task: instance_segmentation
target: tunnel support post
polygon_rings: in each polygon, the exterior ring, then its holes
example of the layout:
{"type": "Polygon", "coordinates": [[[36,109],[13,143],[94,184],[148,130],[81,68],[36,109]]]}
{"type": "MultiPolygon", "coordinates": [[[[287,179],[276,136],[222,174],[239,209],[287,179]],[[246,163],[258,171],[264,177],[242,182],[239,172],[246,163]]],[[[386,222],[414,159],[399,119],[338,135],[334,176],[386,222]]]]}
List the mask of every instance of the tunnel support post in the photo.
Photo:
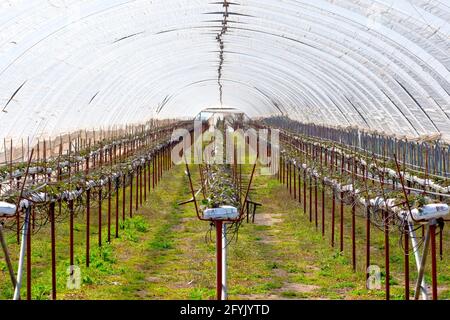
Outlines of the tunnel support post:
{"type": "Polygon", "coordinates": [[[223,222],[219,220],[217,220],[216,222],[215,220],[216,230],[216,244],[217,258],[216,265],[217,271],[216,269],[217,285],[217,300],[222,300],[222,280],[223,264],[222,266],[223,258],[222,252],[223,248],[223,243],[222,245],[223,236],[222,231],[223,233],[223,222]]]}

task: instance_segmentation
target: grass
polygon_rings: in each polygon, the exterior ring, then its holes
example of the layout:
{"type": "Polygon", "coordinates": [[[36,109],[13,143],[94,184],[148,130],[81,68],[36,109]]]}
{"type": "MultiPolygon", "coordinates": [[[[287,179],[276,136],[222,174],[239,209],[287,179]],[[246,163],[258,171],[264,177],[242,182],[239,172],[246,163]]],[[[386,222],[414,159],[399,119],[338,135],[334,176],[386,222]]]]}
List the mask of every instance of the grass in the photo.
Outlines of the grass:
{"type": "MultiPolygon", "coordinates": [[[[170,173],[166,173],[160,185],[148,195],[147,201],[132,217],[120,222],[119,237],[106,244],[106,227],[102,229],[104,240],[102,248],[97,246],[96,208],[92,209],[91,242],[91,264],[88,269],[85,265],[85,222],[83,213],[78,214],[75,223],[75,260],[81,271],[81,288],[72,290],[67,288],[68,252],[69,229],[67,220],[57,224],[57,299],[215,299],[215,255],[214,230],[210,235],[208,222],[197,221],[192,203],[181,207],[176,204],[190,198],[187,178],[184,174],[184,167],[178,165],[170,173]]],[[[240,229],[238,240],[231,243],[228,248],[229,299],[384,299],[384,290],[366,290],[365,285],[364,256],[364,220],[357,218],[357,271],[353,272],[349,253],[350,243],[350,211],[346,209],[345,220],[344,253],[330,246],[330,201],[326,202],[325,238],[319,232],[303,211],[303,206],[289,196],[289,191],[273,177],[258,175],[254,181],[252,199],[263,204],[257,213],[255,224],[243,224],[240,229]]],[[[45,226],[32,237],[32,299],[49,299],[51,291],[50,253],[49,228],[45,226]]],[[[393,299],[404,299],[403,280],[403,254],[393,234],[391,240],[391,290],[393,299]]],[[[438,261],[439,273],[440,299],[450,299],[450,267],[446,261],[449,246],[447,232],[445,236],[444,261],[438,261]]],[[[372,228],[372,263],[379,265],[384,274],[384,233],[372,228]]],[[[2,256],[0,262],[0,299],[10,299],[13,292],[2,256]]],[[[8,241],[16,267],[19,247],[14,242],[15,235],[9,232],[8,241]]],[[[339,239],[339,216],[336,221],[336,240],[339,239]]],[[[414,266],[411,259],[411,276],[415,277],[414,266]]],[[[193,177],[198,178],[197,170],[193,168],[193,177]]],[[[26,295],[26,285],[21,294],[26,295]]],[[[319,196],[319,218],[321,205],[319,196]]],[[[116,233],[113,226],[111,233],[116,233]]]]}

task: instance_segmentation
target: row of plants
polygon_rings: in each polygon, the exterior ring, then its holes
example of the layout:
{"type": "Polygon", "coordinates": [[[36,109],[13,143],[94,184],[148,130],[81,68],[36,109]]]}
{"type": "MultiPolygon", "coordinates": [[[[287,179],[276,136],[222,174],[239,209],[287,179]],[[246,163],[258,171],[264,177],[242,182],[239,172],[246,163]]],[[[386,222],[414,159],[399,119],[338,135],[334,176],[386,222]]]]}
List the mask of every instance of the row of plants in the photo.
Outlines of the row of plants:
{"type": "MultiPolygon", "coordinates": [[[[308,176],[319,182],[322,181],[324,185],[331,187],[335,192],[336,196],[348,204],[357,205],[357,204],[366,205],[383,204],[385,210],[394,211],[397,215],[406,210],[406,200],[402,189],[398,184],[396,189],[392,190],[392,181],[385,180],[385,186],[381,186],[380,183],[368,185],[368,182],[344,170],[342,174],[340,170],[332,169],[328,166],[322,166],[311,158],[305,159],[304,155],[292,145],[288,144],[283,144],[281,150],[282,156],[285,162],[295,166],[299,173],[304,172],[308,176]]],[[[429,204],[437,204],[442,203],[441,199],[424,194],[420,192],[410,192],[408,195],[408,201],[411,209],[420,209],[429,204]]],[[[380,174],[380,171],[374,170],[373,175],[380,174]]]]}
{"type": "Polygon", "coordinates": [[[227,205],[235,207],[239,209],[240,205],[240,198],[237,187],[231,173],[231,166],[225,164],[217,165],[219,164],[214,164],[208,166],[204,173],[206,177],[206,189],[207,197],[201,201],[202,209],[211,208],[217,208],[224,205],[227,205]]]}
{"type": "MultiPolygon", "coordinates": [[[[85,191],[92,188],[105,186],[110,180],[115,182],[124,176],[128,176],[144,165],[152,160],[158,152],[169,147],[173,142],[171,140],[171,131],[167,131],[164,136],[159,136],[159,138],[144,146],[116,164],[110,163],[91,169],[88,174],[84,170],[73,171],[70,177],[64,176],[64,179],[58,179],[57,170],[53,169],[49,179],[38,179],[36,180],[28,179],[23,191],[22,196],[37,202],[41,202],[54,201],[61,198],[68,197],[78,197],[85,191]]],[[[3,190],[0,200],[13,203],[16,201],[22,191],[21,188],[14,187],[3,190]]],[[[58,163],[58,159],[48,163],[47,165],[58,163]]],[[[2,185],[9,186],[9,182],[2,185]]],[[[21,181],[20,177],[15,180],[21,181]]],[[[34,166],[29,169],[37,167],[34,166]]]]}
{"type": "MultiPolygon", "coordinates": [[[[344,158],[345,164],[354,162],[361,169],[368,170],[371,175],[378,178],[382,175],[384,179],[390,179],[391,182],[397,182],[401,179],[397,172],[396,164],[392,161],[387,161],[381,160],[375,157],[369,157],[361,153],[352,150],[351,153],[346,152],[341,146],[328,142],[322,142],[312,141],[303,137],[299,137],[291,133],[283,132],[288,138],[296,141],[300,141],[309,143],[316,147],[321,148],[327,152],[333,151],[336,157],[337,155],[339,164],[341,164],[341,159],[344,158]]],[[[414,174],[403,166],[401,169],[403,178],[406,182],[437,192],[444,193],[450,193],[450,179],[426,176],[425,173],[419,174],[414,174]]]]}

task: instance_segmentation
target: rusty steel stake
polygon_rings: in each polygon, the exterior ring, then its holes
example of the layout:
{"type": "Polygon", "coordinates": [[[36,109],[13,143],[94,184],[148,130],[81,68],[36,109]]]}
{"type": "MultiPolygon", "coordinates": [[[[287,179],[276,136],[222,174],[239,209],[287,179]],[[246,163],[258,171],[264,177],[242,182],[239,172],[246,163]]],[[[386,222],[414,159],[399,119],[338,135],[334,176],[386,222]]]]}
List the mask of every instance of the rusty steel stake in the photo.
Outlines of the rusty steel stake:
{"type": "Polygon", "coordinates": [[[111,185],[111,178],[109,178],[108,181],[108,205],[107,203],[108,211],[108,217],[107,215],[108,223],[108,231],[107,238],[108,243],[112,242],[111,241],[111,190],[112,192],[111,185]]]}
{"type": "Polygon", "coordinates": [[[136,176],[136,182],[135,203],[135,213],[137,213],[139,206],[139,176],[139,172],[140,168],[138,166],[136,176]]]}
{"type": "Polygon", "coordinates": [[[55,204],[52,200],[49,205],[49,216],[51,232],[51,262],[52,284],[52,300],[56,300],[56,267],[56,245],[55,224],[55,204]]]}
{"type": "Polygon", "coordinates": [[[340,212],[340,251],[343,252],[344,250],[344,201],[343,203],[344,192],[341,191],[340,212]]]}
{"type": "MultiPolygon", "coordinates": [[[[144,180],[144,185],[143,189],[144,195],[144,202],[148,201],[147,200],[147,161],[145,161],[144,168],[143,176],[144,180]]],[[[141,204],[142,206],[142,203],[141,204]]]]}
{"type": "Polygon", "coordinates": [[[314,210],[315,220],[315,224],[316,232],[318,229],[318,190],[317,179],[318,178],[314,177],[314,184],[315,182],[314,191],[314,210]]]}
{"type": "Polygon", "coordinates": [[[431,262],[432,284],[432,298],[433,300],[437,300],[438,296],[437,291],[437,271],[436,250],[436,224],[431,224],[429,228],[431,245],[431,262]]]}
{"type": "Polygon", "coordinates": [[[124,175],[123,178],[122,196],[122,221],[124,222],[126,218],[126,175],[124,175]]]}
{"type": "Polygon", "coordinates": [[[129,206],[129,214],[130,218],[132,218],[133,208],[133,172],[131,172],[130,175],[130,185],[129,206]]]}
{"type": "Polygon", "coordinates": [[[386,273],[385,280],[386,300],[390,300],[390,262],[389,257],[390,253],[389,242],[389,215],[387,212],[383,211],[384,218],[385,222],[384,224],[385,242],[385,265],[386,273]]]}
{"type": "MultiPolygon", "coordinates": [[[[322,206],[322,235],[324,238],[325,234],[325,184],[323,178],[322,181],[322,200],[321,198],[322,206]]],[[[326,157],[325,158],[326,160],[326,157]]]]}
{"type": "Polygon", "coordinates": [[[331,246],[334,247],[335,245],[335,200],[336,198],[334,189],[332,189],[332,201],[331,220],[331,246]]]}
{"type": "Polygon", "coordinates": [[[31,257],[31,234],[32,232],[30,227],[30,223],[28,220],[28,227],[26,236],[27,246],[27,258],[26,262],[27,284],[27,300],[31,300],[32,298],[31,278],[31,262],[32,264],[31,257]]]}
{"type": "Polygon", "coordinates": [[[101,247],[102,245],[102,189],[100,186],[100,189],[98,193],[98,233],[98,246],[101,247]]]}
{"type": "Polygon", "coordinates": [[[307,211],[306,202],[306,195],[307,185],[306,170],[304,170],[303,173],[304,173],[303,176],[303,203],[304,209],[304,213],[305,215],[307,211]]]}
{"type": "Polygon", "coordinates": [[[297,198],[297,185],[296,187],[297,180],[296,182],[297,178],[296,167],[294,164],[293,168],[295,169],[293,169],[294,185],[293,193],[294,195],[294,200],[298,199],[297,198]]]}
{"type": "Polygon", "coordinates": [[[119,178],[116,178],[116,183],[115,187],[116,191],[115,196],[115,237],[118,238],[119,236],[119,190],[120,190],[119,186],[120,182],[119,178]]]}
{"type": "Polygon", "coordinates": [[[356,238],[355,231],[356,227],[356,223],[355,219],[356,215],[355,209],[356,211],[354,200],[354,196],[351,198],[353,199],[352,208],[352,263],[353,271],[356,271],[356,238]]]}
{"type": "Polygon", "coordinates": [[[410,295],[410,280],[409,259],[409,236],[408,227],[409,226],[405,225],[404,229],[404,262],[405,282],[405,299],[409,301],[410,295]]]}
{"type": "Polygon", "coordinates": [[[312,209],[313,205],[312,200],[312,176],[309,176],[309,218],[310,224],[312,221],[312,209]]]}
{"type": "Polygon", "coordinates": [[[371,253],[370,246],[371,239],[370,230],[370,217],[371,213],[370,212],[370,208],[367,204],[366,211],[366,282],[369,278],[370,274],[369,275],[370,259],[370,251],[371,253]]]}
{"type": "Polygon", "coordinates": [[[69,249],[70,253],[70,266],[73,266],[74,264],[74,209],[73,204],[74,204],[72,199],[71,198],[68,202],[69,211],[70,217],[70,245],[69,249]]]}
{"type": "Polygon", "coordinates": [[[91,190],[87,188],[86,193],[86,266],[89,267],[90,261],[90,200],[91,190]]]}
{"type": "Polygon", "coordinates": [[[141,207],[143,203],[143,188],[142,181],[143,177],[142,172],[142,166],[140,166],[139,169],[139,203],[141,207]]]}

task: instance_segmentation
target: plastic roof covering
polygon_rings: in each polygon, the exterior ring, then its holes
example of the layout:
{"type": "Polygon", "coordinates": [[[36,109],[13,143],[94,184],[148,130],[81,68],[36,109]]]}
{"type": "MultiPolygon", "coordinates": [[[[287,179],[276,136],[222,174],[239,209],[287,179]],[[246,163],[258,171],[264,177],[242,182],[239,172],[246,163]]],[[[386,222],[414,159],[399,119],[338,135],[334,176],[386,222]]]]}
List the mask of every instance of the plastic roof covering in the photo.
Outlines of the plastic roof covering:
{"type": "Polygon", "coordinates": [[[240,108],[250,116],[260,116],[282,114],[303,122],[359,127],[369,129],[414,136],[439,132],[447,139],[450,135],[450,2],[430,0],[236,0],[230,1],[196,0],[0,0],[0,137],[16,138],[49,136],[78,129],[112,126],[142,121],[154,117],[195,116],[202,108],[221,105],[240,108]]]}

